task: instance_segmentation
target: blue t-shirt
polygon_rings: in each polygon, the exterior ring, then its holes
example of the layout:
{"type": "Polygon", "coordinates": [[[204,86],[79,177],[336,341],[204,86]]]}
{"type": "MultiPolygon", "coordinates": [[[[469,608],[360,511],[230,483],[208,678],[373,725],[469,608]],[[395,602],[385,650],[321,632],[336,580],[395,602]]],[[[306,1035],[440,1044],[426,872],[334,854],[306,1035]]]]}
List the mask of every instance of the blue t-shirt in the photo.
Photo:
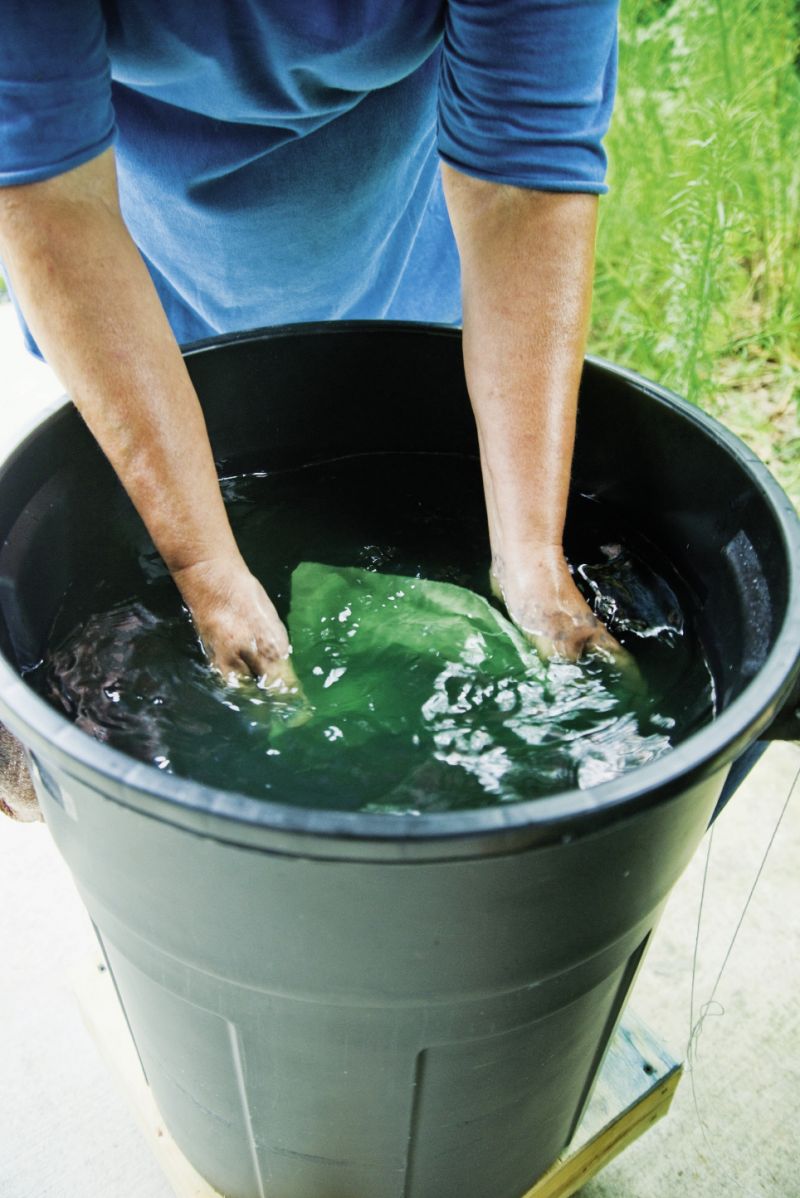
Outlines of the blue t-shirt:
{"type": "Polygon", "coordinates": [[[616,66],[616,0],[222,0],[5,0],[0,17],[0,186],[38,181],[71,169],[115,144],[123,216],[151,271],[177,338],[183,342],[227,331],[295,321],[353,318],[410,319],[458,323],[460,312],[457,256],[439,182],[438,155],[462,171],[491,181],[544,190],[602,192],[606,161],[601,143],[611,115],[616,66]]]}

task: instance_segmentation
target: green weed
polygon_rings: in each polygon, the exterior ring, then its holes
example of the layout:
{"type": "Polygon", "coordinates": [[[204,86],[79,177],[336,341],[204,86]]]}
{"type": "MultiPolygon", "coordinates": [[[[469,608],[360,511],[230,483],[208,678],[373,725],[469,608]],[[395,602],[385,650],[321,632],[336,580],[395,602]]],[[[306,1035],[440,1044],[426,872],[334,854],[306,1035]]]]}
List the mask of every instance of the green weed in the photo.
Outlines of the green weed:
{"type": "Polygon", "coordinates": [[[794,0],[622,0],[620,78],[615,118],[608,139],[611,193],[601,209],[592,350],[658,379],[721,418],[763,457],[798,504],[800,495],[800,82],[797,64],[800,10],[794,0]]]}

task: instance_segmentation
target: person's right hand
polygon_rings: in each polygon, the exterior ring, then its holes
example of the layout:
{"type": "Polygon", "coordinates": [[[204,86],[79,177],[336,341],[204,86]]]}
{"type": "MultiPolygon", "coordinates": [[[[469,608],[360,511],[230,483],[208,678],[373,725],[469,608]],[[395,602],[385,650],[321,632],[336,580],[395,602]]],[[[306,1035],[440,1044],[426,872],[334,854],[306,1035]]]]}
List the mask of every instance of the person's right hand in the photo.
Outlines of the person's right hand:
{"type": "Polygon", "coordinates": [[[266,592],[241,559],[209,559],[173,571],[173,577],[191,613],[199,638],[211,664],[227,678],[245,675],[257,678],[269,689],[282,695],[300,689],[290,658],[290,647],[287,632],[266,592]]]}

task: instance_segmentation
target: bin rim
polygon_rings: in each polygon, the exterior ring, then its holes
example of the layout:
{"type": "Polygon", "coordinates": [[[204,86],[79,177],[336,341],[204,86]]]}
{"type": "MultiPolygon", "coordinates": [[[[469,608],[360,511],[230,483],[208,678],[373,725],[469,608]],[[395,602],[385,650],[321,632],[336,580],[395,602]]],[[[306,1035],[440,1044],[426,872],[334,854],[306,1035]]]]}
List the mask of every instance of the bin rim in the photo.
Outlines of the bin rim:
{"type": "MultiPolygon", "coordinates": [[[[0,652],[0,717],[32,752],[112,801],[144,810],[160,819],[237,841],[232,824],[298,838],[298,853],[302,843],[329,844],[335,856],[334,842],[413,846],[429,842],[469,842],[472,853],[507,851],[535,842],[562,841],[590,832],[675,796],[725,767],[772,722],[800,674],[800,521],[790,501],[759,457],[721,423],[662,385],[595,355],[586,355],[586,363],[672,409],[700,427],[741,464],[770,509],[780,531],[787,562],[789,582],[785,615],[772,648],[759,671],[726,709],[661,758],[587,790],[573,788],[545,797],[498,806],[420,815],[380,814],[296,806],[210,787],[162,771],[92,738],[38,696],[0,652]]],[[[274,326],[207,339],[181,347],[189,359],[228,344],[281,338],[376,331],[460,338],[460,330],[450,326],[400,321],[341,321],[274,326]]],[[[49,422],[56,420],[70,402],[66,395],[33,418],[0,449],[0,486],[6,469],[49,422]]]]}

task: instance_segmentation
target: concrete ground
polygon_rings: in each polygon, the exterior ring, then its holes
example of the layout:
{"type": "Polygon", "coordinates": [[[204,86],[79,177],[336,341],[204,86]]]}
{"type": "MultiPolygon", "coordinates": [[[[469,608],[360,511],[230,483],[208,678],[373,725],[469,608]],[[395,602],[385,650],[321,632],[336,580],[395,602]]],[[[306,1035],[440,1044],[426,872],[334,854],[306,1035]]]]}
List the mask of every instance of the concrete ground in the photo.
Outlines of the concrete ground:
{"type": "MultiPolygon", "coordinates": [[[[22,826],[0,819],[0,1198],[169,1198],[171,1192],[84,1030],[66,973],[94,947],[91,928],[70,876],[43,826],[22,826]]],[[[800,798],[795,791],[787,807],[699,1039],[693,1071],[682,1079],[671,1113],[581,1191],[585,1198],[737,1198],[800,1198],[800,957],[797,950],[800,909],[800,798]]],[[[711,847],[695,984],[695,1014],[707,1001],[800,765],[800,747],[778,743],[768,751],[717,824],[711,847]]],[[[708,837],[675,890],[637,984],[632,1004],[679,1059],[685,1059],[689,1032],[693,957],[708,837]]],[[[59,392],[47,369],[20,356],[19,339],[8,308],[0,307],[0,437],[59,392]]]]}

